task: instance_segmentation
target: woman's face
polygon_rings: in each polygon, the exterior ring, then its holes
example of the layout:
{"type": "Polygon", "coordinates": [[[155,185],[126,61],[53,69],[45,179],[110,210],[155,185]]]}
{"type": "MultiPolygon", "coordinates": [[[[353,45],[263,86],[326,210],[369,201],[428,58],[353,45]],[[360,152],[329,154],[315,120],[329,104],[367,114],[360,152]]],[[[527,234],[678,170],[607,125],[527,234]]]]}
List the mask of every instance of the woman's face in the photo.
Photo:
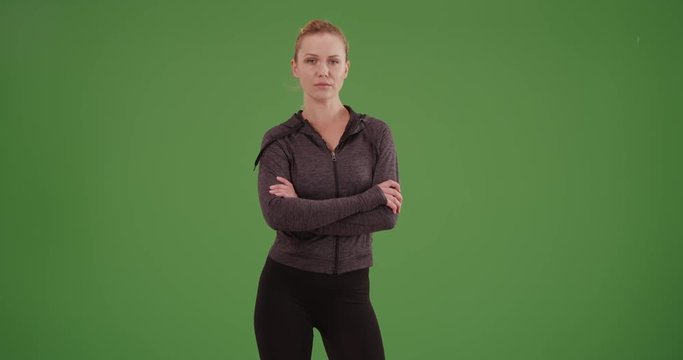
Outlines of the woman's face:
{"type": "Polygon", "coordinates": [[[345,48],[342,39],[336,35],[328,33],[320,33],[303,36],[297,56],[299,61],[291,60],[292,74],[299,79],[300,85],[306,95],[317,100],[323,100],[337,97],[343,85],[344,80],[348,73],[350,62],[345,61],[345,48]]]}

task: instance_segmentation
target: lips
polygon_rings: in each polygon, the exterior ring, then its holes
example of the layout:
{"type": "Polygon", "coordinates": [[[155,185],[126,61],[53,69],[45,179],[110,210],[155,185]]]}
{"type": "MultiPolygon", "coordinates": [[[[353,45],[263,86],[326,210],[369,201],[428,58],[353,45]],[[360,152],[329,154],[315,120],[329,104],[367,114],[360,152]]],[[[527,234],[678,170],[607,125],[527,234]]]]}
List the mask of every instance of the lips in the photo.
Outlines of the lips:
{"type": "Polygon", "coordinates": [[[317,83],[319,84],[315,84],[315,86],[332,86],[332,84],[322,83],[317,83]]]}

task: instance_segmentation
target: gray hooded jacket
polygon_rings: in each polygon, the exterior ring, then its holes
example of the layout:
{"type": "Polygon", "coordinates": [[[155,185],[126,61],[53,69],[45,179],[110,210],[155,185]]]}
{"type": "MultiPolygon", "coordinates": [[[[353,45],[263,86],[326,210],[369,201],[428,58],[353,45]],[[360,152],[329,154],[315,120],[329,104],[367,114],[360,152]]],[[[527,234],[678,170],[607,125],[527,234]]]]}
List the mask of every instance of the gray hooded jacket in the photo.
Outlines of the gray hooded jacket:
{"type": "Polygon", "coordinates": [[[276,231],[275,240],[269,251],[268,256],[281,263],[303,270],[321,273],[338,274],[372,266],[372,232],[394,228],[398,218],[386,204],[387,199],[377,184],[390,179],[399,182],[397,157],[390,127],[383,121],[365,114],[358,114],[349,105],[344,105],[350,113],[350,119],[335,151],[330,151],[321,136],[302,115],[302,109],[295,113],[286,121],[266,131],[254,167],[260,162],[258,176],[258,193],[261,209],[266,223],[276,231]],[[275,176],[284,177],[292,183],[297,194],[297,198],[280,197],[269,193],[269,185],[282,184],[275,176]]]}

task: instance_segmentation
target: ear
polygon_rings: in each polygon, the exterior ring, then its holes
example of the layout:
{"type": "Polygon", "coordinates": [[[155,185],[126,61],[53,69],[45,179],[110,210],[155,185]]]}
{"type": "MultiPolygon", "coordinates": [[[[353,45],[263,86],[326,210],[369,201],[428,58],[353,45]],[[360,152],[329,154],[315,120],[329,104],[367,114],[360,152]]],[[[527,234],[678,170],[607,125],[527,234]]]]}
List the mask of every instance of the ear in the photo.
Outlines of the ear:
{"type": "Polygon", "coordinates": [[[294,59],[291,59],[290,61],[291,71],[293,76],[297,78],[298,78],[298,70],[297,65],[294,59]]]}
{"type": "Polygon", "coordinates": [[[345,79],[348,75],[349,70],[350,66],[350,62],[348,59],[345,64],[344,80],[345,79]]]}

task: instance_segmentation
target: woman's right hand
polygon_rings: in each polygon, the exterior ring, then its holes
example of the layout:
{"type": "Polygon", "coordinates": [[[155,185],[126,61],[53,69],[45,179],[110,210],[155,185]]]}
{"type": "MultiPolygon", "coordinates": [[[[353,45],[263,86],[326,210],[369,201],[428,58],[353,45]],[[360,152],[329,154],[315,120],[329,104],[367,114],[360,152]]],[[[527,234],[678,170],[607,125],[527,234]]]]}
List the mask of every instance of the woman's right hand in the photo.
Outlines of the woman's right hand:
{"type": "Polygon", "coordinates": [[[383,182],[378,184],[378,185],[383,192],[387,200],[386,206],[390,207],[394,214],[399,214],[402,203],[403,198],[400,192],[400,184],[393,180],[388,180],[383,182]]]}

